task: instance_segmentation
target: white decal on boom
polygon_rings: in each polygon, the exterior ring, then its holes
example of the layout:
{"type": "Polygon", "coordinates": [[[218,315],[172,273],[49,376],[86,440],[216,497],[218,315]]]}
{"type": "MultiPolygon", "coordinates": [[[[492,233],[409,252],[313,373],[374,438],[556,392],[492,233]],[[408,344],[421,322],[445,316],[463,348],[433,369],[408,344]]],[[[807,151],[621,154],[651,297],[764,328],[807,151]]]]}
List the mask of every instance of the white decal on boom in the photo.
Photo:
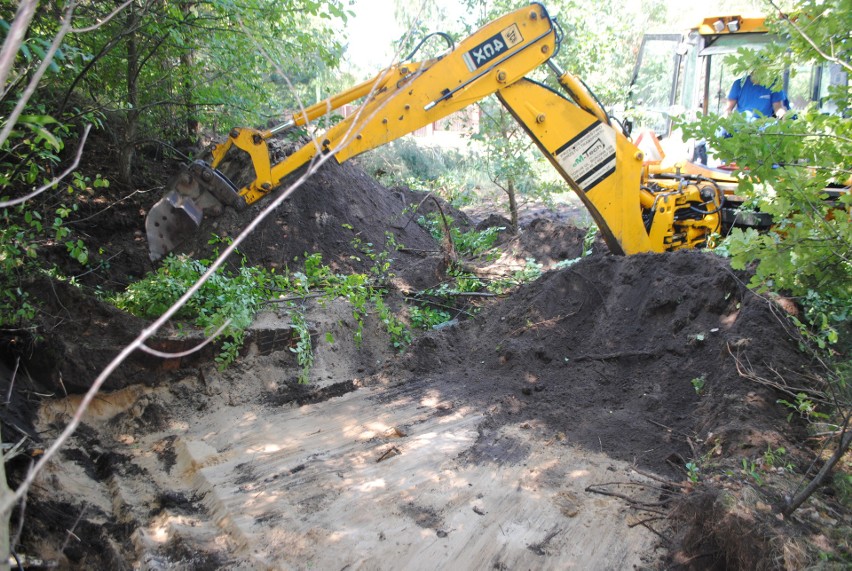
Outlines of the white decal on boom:
{"type": "Polygon", "coordinates": [[[462,54],[462,58],[466,65],[469,71],[473,72],[491,61],[501,54],[506,52],[510,49],[523,42],[524,39],[517,25],[513,24],[462,54]]]}
{"type": "Polygon", "coordinates": [[[588,191],[614,172],[615,167],[616,141],[614,130],[610,127],[601,123],[597,122],[557,150],[556,157],[560,165],[576,184],[585,191],[588,191]]]}
{"type": "Polygon", "coordinates": [[[475,59],[475,64],[479,66],[488,61],[507,47],[499,39],[495,38],[489,43],[487,43],[472,51],[472,54],[475,59]]]}

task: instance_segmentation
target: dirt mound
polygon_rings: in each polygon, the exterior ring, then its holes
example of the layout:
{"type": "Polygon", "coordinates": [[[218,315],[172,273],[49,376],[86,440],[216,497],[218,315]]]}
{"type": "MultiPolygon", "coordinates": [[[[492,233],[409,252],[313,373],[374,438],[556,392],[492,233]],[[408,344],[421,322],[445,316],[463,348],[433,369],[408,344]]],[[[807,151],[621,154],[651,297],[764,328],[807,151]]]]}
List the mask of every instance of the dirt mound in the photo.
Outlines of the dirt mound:
{"type": "Polygon", "coordinates": [[[689,443],[715,441],[726,454],[743,454],[751,447],[765,447],[764,434],[789,431],[782,410],[774,404],[778,396],[740,378],[732,354],[764,374],[771,369],[797,375],[809,364],[768,303],[748,292],[723,259],[700,252],[681,252],[666,255],[594,256],[566,269],[550,272],[512,297],[489,307],[480,317],[444,334],[432,334],[422,339],[410,350],[405,367],[418,374],[440,374],[464,383],[464,390],[476,394],[491,413],[492,426],[520,420],[541,424],[583,446],[664,474],[694,455],[689,443]]]}
{"type": "MultiPolygon", "coordinates": [[[[471,226],[467,217],[438,198],[404,188],[387,189],[354,165],[328,162],[259,226],[240,248],[249,264],[296,271],[302,268],[305,254],[319,253],[336,272],[368,271],[384,251],[392,261],[392,269],[406,289],[425,289],[442,281],[445,264],[443,253],[430,234],[416,223],[417,216],[442,210],[464,228],[471,226]]],[[[43,300],[44,309],[37,335],[17,331],[0,335],[0,352],[10,368],[19,357],[22,375],[31,385],[26,390],[57,395],[85,392],[99,373],[127,343],[134,339],[147,324],[98,299],[92,292],[44,277],[23,286],[33,298],[43,300]]],[[[93,260],[91,271],[84,272],[77,282],[92,287],[122,291],[125,286],[153,268],[141,232],[144,220],[141,200],[157,200],[148,195],[121,200],[112,197],[107,210],[102,210],[112,189],[105,189],[106,195],[82,201],[81,218],[73,225],[86,236],[93,260]]],[[[197,234],[181,250],[196,257],[212,256],[211,234],[234,237],[270,202],[265,199],[242,212],[229,209],[221,217],[205,219],[197,234]]],[[[108,379],[104,390],[115,390],[137,382],[152,383],[162,381],[162,370],[151,370],[153,360],[137,353],[108,379]]],[[[80,272],[60,246],[48,250],[48,258],[67,276],[80,272]]],[[[230,166],[235,181],[245,179],[252,167],[238,162],[230,166]]],[[[182,343],[167,343],[158,347],[169,352],[185,349],[182,343]]]]}
{"type": "MultiPolygon", "coordinates": [[[[51,394],[57,396],[85,392],[93,380],[126,345],[132,341],[147,324],[145,320],[134,317],[95,297],[87,290],[44,276],[34,278],[24,288],[42,301],[39,330],[35,335],[27,330],[5,330],[0,333],[0,353],[10,366],[17,366],[20,373],[17,377],[20,391],[51,394]]],[[[147,360],[135,354],[115,371],[104,386],[108,390],[114,390],[131,384],[153,382],[147,360]]],[[[0,385],[6,382],[6,378],[0,378],[0,385]]]]}
{"type": "MultiPolygon", "coordinates": [[[[240,248],[249,263],[271,267],[299,269],[305,254],[321,253],[326,264],[338,271],[366,271],[372,264],[371,256],[386,251],[392,252],[397,273],[418,283],[434,284],[434,261],[424,262],[424,258],[441,252],[430,234],[415,222],[419,216],[441,211],[454,220],[455,224],[465,230],[473,227],[468,217],[439,198],[403,187],[386,188],[370,177],[354,163],[339,164],[329,160],[258,227],[240,248]]],[[[89,249],[90,261],[87,269],[71,264],[62,244],[46,249],[45,256],[68,275],[77,275],[79,283],[118,292],[157,266],[149,261],[144,231],[146,211],[160,198],[170,179],[179,168],[178,162],[166,162],[145,164],[146,191],[129,192],[116,185],[81,198],[78,218],[69,223],[81,234],[89,249]]],[[[224,238],[235,236],[271,202],[268,197],[239,212],[227,208],[221,217],[204,219],[197,232],[175,252],[201,258],[211,257],[214,246],[209,243],[213,234],[224,238]]],[[[252,165],[239,155],[221,166],[220,170],[239,186],[253,179],[252,165]]],[[[270,141],[274,160],[280,160],[294,148],[279,141],[270,141]]],[[[277,192],[282,191],[295,176],[286,179],[277,192]]]]}
{"type": "MultiPolygon", "coordinates": [[[[582,255],[586,231],[571,225],[544,218],[535,218],[513,239],[504,245],[504,255],[509,254],[522,259],[531,258],[546,268],[551,268],[555,264],[562,261],[576,259],[582,255]]],[[[594,252],[606,252],[607,248],[600,238],[594,245],[594,252]]]]}
{"type": "MultiPolygon", "coordinates": [[[[400,187],[389,189],[380,184],[355,165],[348,163],[341,165],[329,160],[301,186],[242,243],[240,250],[252,264],[275,268],[300,268],[305,254],[321,253],[324,262],[336,271],[367,271],[374,263],[373,256],[386,252],[395,260],[393,271],[417,288],[430,287],[439,281],[435,267],[442,252],[431,235],[416,222],[417,217],[440,209],[464,228],[470,225],[466,216],[439,198],[427,199],[427,194],[400,187]],[[439,255],[435,260],[425,260],[434,253],[439,255]]],[[[208,241],[212,233],[226,238],[236,236],[270,201],[262,200],[240,213],[229,209],[222,217],[204,221],[194,239],[182,249],[196,256],[208,256],[211,250],[208,241]]],[[[246,178],[244,169],[228,176],[237,182],[246,178]]]]}

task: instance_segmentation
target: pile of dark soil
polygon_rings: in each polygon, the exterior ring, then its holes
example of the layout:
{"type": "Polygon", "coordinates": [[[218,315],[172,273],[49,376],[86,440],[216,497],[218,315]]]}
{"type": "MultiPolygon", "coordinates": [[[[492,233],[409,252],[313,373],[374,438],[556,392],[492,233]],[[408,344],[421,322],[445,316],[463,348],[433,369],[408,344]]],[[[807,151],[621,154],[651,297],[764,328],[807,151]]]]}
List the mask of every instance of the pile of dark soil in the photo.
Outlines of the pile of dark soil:
{"type": "MultiPolygon", "coordinates": [[[[113,357],[144,328],[145,323],[101,301],[91,288],[118,291],[157,267],[148,260],[147,244],[142,237],[144,219],[141,201],[146,198],[151,204],[160,198],[147,193],[122,199],[113,188],[102,190],[104,195],[83,199],[79,217],[72,226],[85,237],[93,259],[90,270],[83,271],[58,247],[49,250],[49,258],[65,276],[75,276],[80,289],[65,282],[37,276],[23,287],[34,298],[42,301],[37,334],[24,331],[0,332],[0,352],[11,368],[17,361],[30,391],[58,395],[84,392],[113,357]]],[[[386,189],[354,165],[338,165],[332,161],[326,164],[249,236],[240,249],[249,264],[296,271],[301,269],[305,254],[321,253],[324,262],[339,272],[365,272],[375,263],[370,257],[386,250],[394,260],[392,270],[412,289],[425,289],[441,282],[446,264],[439,244],[412,219],[440,208],[464,227],[471,226],[466,216],[437,198],[426,200],[427,195],[404,188],[386,189]],[[400,250],[387,241],[390,234],[400,250]]],[[[200,258],[212,256],[214,246],[209,243],[212,234],[232,238],[246,226],[269,201],[261,201],[242,212],[229,210],[219,218],[205,219],[197,234],[177,252],[200,258]]],[[[152,376],[149,359],[138,355],[113,374],[104,387],[111,391],[136,382],[163,382],[162,370],[152,376]]]]}
{"type": "Polygon", "coordinates": [[[549,272],[511,297],[483,309],[481,316],[450,331],[428,335],[413,345],[401,367],[420,375],[442,375],[464,383],[464,391],[483,397],[495,423],[526,421],[543,423],[573,441],[662,474],[695,455],[686,439],[720,447],[724,454],[739,455],[763,446],[769,433],[790,434],[785,410],[775,404],[778,394],[742,379],[735,368],[737,359],[759,375],[769,376],[771,370],[798,379],[809,369],[809,360],[798,351],[797,342],[772,304],[748,292],[724,260],[710,254],[684,251],[672,254],[620,257],[599,255],[585,259],[570,268],[549,272]]]}
{"type": "Polygon", "coordinates": [[[741,469],[743,463],[760,466],[764,453],[782,449],[788,466],[807,467],[815,457],[802,443],[806,437],[804,426],[776,401],[791,398],[792,388],[781,391],[753,381],[759,377],[792,386],[810,386],[815,365],[799,350],[799,337],[777,305],[750,292],[725,260],[710,253],[683,251],[675,253],[622,257],[595,255],[565,269],[552,271],[514,295],[484,308],[480,316],[455,328],[421,337],[389,374],[433,387],[490,413],[468,460],[476,462],[513,458],[522,462],[529,452],[499,430],[504,424],[518,424],[637,465],[639,469],[686,481],[688,462],[715,476],[668,499],[682,543],[670,565],[689,569],[772,568],[779,560],[802,561],[805,549],[789,537],[821,537],[818,529],[784,524],[770,506],[781,506],[795,476],[783,470],[756,476],[741,469]]]}
{"type": "MultiPolygon", "coordinates": [[[[10,397],[9,412],[2,417],[4,434],[31,431],[35,408],[43,397],[59,397],[86,392],[94,380],[125,346],[131,342],[148,323],[143,320],[132,316],[99,299],[89,290],[43,276],[34,276],[24,287],[30,296],[40,300],[39,325],[37,331],[14,329],[0,331],[0,359],[14,374],[0,375],[0,391],[10,397]],[[8,422],[18,416],[20,421],[8,422]],[[15,390],[10,390],[11,382],[15,390]]],[[[106,382],[105,390],[114,390],[136,383],[149,384],[159,380],[151,373],[149,360],[138,354],[125,361],[106,382]]]]}
{"type": "MultiPolygon", "coordinates": [[[[547,269],[560,261],[577,259],[582,255],[586,230],[564,223],[545,218],[536,218],[531,221],[515,239],[505,244],[505,251],[521,258],[531,257],[547,269]]],[[[601,253],[606,252],[608,248],[599,236],[593,246],[593,251],[601,253]]]]}
{"type": "MultiPolygon", "coordinates": [[[[329,160],[258,226],[239,248],[251,264],[274,268],[298,269],[305,254],[321,253],[324,262],[338,272],[366,272],[375,264],[370,256],[386,252],[394,259],[393,272],[415,289],[430,288],[441,280],[442,251],[429,232],[416,223],[417,219],[432,212],[444,212],[461,229],[473,228],[466,215],[436,196],[402,187],[385,188],[353,163],[338,164],[329,160]]],[[[273,193],[268,199],[258,201],[241,213],[229,209],[222,217],[204,221],[197,234],[180,249],[198,257],[210,256],[211,248],[208,242],[213,233],[221,237],[234,237],[269,204],[277,194],[273,193]]],[[[230,162],[221,169],[233,181],[250,180],[253,172],[250,165],[230,162]]],[[[277,192],[283,192],[296,175],[286,180],[277,192]]]]}
{"type": "MultiPolygon", "coordinates": [[[[263,221],[257,229],[239,248],[252,263],[275,267],[289,265],[298,266],[298,260],[306,253],[321,252],[324,260],[338,271],[363,271],[367,262],[353,257],[363,252],[351,244],[356,237],[364,245],[369,244],[378,252],[385,246],[387,232],[391,232],[399,244],[412,249],[435,251],[435,244],[431,236],[411,219],[415,214],[402,212],[420,201],[409,198],[410,192],[401,189],[387,190],[355,166],[326,163],[274,212],[263,221]]],[[[202,254],[209,251],[207,243],[211,233],[233,237],[266,207],[271,200],[261,200],[242,212],[229,211],[220,218],[206,221],[187,249],[202,254]]]]}

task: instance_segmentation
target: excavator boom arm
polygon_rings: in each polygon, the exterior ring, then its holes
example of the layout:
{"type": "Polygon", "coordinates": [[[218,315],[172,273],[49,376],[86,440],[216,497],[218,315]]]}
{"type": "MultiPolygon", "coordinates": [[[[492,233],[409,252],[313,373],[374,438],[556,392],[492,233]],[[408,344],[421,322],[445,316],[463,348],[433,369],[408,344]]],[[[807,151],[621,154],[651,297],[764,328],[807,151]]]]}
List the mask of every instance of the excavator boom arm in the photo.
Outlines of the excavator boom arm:
{"type": "MultiPolygon", "coordinates": [[[[532,4],[493,21],[466,39],[451,52],[435,59],[417,63],[393,66],[375,78],[356,87],[356,94],[367,90],[369,97],[356,112],[327,131],[317,143],[306,144],[295,153],[267,170],[263,155],[268,156],[264,133],[248,130],[236,130],[224,145],[235,145],[251,154],[258,178],[239,192],[250,205],[279,184],[282,179],[310,161],[318,153],[333,153],[337,161],[341,163],[363,152],[376,148],[458,111],[497,91],[500,87],[511,84],[549,59],[554,52],[556,36],[553,23],[542,5],[532,4]]],[[[328,109],[334,109],[333,103],[341,104],[353,100],[347,97],[329,100],[328,109]]],[[[218,147],[214,152],[214,168],[225,154],[218,147]]],[[[321,104],[299,115],[299,119],[323,109],[321,104]]],[[[299,120],[291,120],[291,124],[299,124],[299,120]]]]}
{"type": "Polygon", "coordinates": [[[433,59],[391,66],[374,78],[297,113],[288,121],[269,130],[233,129],[227,141],[214,147],[212,165],[197,161],[186,169],[178,193],[172,192],[153,208],[146,221],[152,260],[160,258],[176,244],[169,234],[177,234],[171,212],[182,208],[197,225],[202,215],[194,202],[183,197],[208,199],[210,213],[224,204],[240,209],[260,199],[319,154],[331,154],[340,163],[368,150],[374,149],[495,94],[587,206],[613,253],[629,254],[706,245],[708,236],[719,229],[719,189],[680,177],[648,183],[642,152],[615,128],[603,107],[579,79],[561,71],[551,59],[557,50],[560,35],[543,5],[535,3],[500,17],[474,33],[451,51],[433,59]],[[271,164],[267,140],[278,133],[300,126],[359,98],[366,99],[354,113],[277,164],[271,164]],[[256,178],[239,190],[215,169],[235,147],[250,155],[256,178]],[[544,63],[549,63],[567,97],[523,76],[544,63]]]}

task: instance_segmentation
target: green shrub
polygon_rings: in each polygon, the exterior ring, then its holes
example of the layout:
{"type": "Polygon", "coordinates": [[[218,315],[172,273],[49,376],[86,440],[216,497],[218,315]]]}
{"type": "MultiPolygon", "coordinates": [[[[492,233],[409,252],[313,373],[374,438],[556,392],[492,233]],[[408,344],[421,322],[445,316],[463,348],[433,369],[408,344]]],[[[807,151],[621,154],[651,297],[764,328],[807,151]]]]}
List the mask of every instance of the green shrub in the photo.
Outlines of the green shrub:
{"type": "MultiPolygon", "coordinates": [[[[224,338],[216,361],[223,369],[235,360],[245,341],[245,332],[257,314],[274,298],[281,300],[283,310],[288,312],[297,341],[291,349],[296,355],[300,369],[299,382],[306,382],[313,362],[312,340],[303,308],[296,303],[309,294],[320,294],[320,301],[341,298],[349,302],[357,326],[352,338],[359,345],[363,335],[364,317],[374,309],[390,335],[392,345],[400,350],[410,343],[411,337],[401,320],[388,308],[383,299],[382,279],[359,273],[337,274],[323,262],[320,253],[305,255],[303,271],[280,273],[247,265],[244,257],[236,270],[220,270],[210,277],[177,313],[175,317],[190,321],[210,335],[231,320],[221,334],[224,338]]],[[[110,300],[118,307],[140,317],[155,318],[160,316],[184,294],[210,267],[211,260],[196,260],[183,256],[168,255],[158,270],[149,274],[110,300]]],[[[374,262],[383,269],[390,263],[386,253],[374,254],[374,262]]]]}
{"type": "MultiPolygon", "coordinates": [[[[0,295],[0,327],[30,328],[39,304],[28,296],[23,286],[25,280],[35,274],[50,269],[40,253],[45,246],[59,245],[64,247],[68,255],[82,266],[89,262],[89,251],[84,241],[73,233],[67,222],[78,209],[77,194],[109,186],[109,182],[97,175],[94,180],[75,171],[50,187],[61,162],[60,155],[65,146],[64,140],[71,136],[71,127],[43,113],[41,108],[30,106],[27,114],[21,116],[16,127],[0,147],[0,201],[5,202],[25,195],[40,187],[48,186],[42,193],[23,203],[0,209],[0,295]]],[[[0,103],[0,115],[11,109],[8,102],[0,103]]],[[[89,115],[88,120],[97,124],[97,117],[89,115]]]]}
{"type": "Polygon", "coordinates": [[[409,314],[412,327],[419,329],[428,330],[435,326],[451,320],[452,316],[450,312],[425,306],[415,306],[409,306],[409,314]]]}
{"type": "MultiPolygon", "coordinates": [[[[273,295],[273,290],[283,289],[307,293],[307,284],[296,277],[278,276],[264,269],[247,266],[243,263],[237,271],[221,270],[211,276],[177,313],[175,317],[189,320],[210,335],[230,319],[230,323],[221,334],[226,338],[216,361],[224,368],[235,360],[243,344],[246,330],[262,307],[273,295]]],[[[157,271],[132,284],[124,292],[111,299],[116,306],[137,316],[148,318],[157,318],[179,299],[208,269],[211,264],[210,260],[196,260],[183,256],[168,255],[157,271]]]]}
{"type": "MultiPolygon", "coordinates": [[[[454,247],[458,253],[471,256],[478,256],[484,254],[493,247],[497,240],[499,233],[506,229],[502,227],[492,227],[479,231],[474,230],[463,232],[453,225],[453,218],[446,217],[454,247]]],[[[432,212],[425,216],[420,216],[417,221],[423,228],[429,231],[433,238],[437,241],[443,240],[444,232],[444,225],[440,213],[432,212]]]]}

